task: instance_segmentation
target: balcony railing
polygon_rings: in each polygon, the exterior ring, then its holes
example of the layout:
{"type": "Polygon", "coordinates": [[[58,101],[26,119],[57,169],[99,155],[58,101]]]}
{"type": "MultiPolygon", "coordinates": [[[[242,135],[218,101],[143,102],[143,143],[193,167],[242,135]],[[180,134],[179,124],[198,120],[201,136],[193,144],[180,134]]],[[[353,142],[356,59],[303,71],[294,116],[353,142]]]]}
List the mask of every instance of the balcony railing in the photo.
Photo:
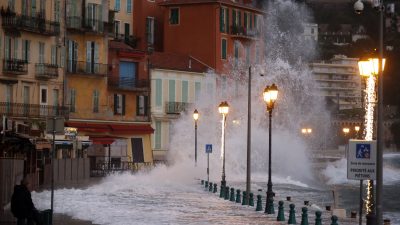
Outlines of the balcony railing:
{"type": "Polygon", "coordinates": [[[166,114],[178,114],[183,111],[187,111],[186,110],[190,105],[190,103],[180,102],[166,102],[165,110],[166,114]]]}
{"type": "Polygon", "coordinates": [[[19,15],[13,12],[2,12],[2,24],[3,28],[13,30],[22,30],[30,32],[37,33],[45,35],[54,36],[59,35],[60,31],[60,25],[58,22],[46,20],[43,14],[38,15],[33,17],[24,15],[19,15]]]}
{"type": "Polygon", "coordinates": [[[255,28],[251,29],[247,29],[246,27],[234,25],[235,26],[231,26],[231,34],[237,36],[248,38],[255,38],[259,36],[259,30],[255,28]]]}
{"type": "Polygon", "coordinates": [[[107,64],[94,63],[90,62],[78,61],[68,61],[67,68],[67,73],[74,74],[83,74],[99,76],[107,76],[108,66],[107,64]]]}
{"type": "Polygon", "coordinates": [[[58,67],[57,65],[41,63],[37,63],[36,65],[35,63],[35,74],[36,78],[41,79],[54,79],[58,78],[58,67]]]}
{"type": "Polygon", "coordinates": [[[122,78],[110,76],[108,78],[108,86],[115,89],[133,91],[143,91],[148,90],[150,83],[148,79],[139,79],[139,80],[132,78],[122,78]]]}
{"type": "Polygon", "coordinates": [[[12,59],[4,59],[3,62],[3,71],[4,73],[21,74],[27,74],[27,61],[24,60],[11,58],[12,59]]]}
{"type": "Polygon", "coordinates": [[[54,106],[34,104],[12,103],[4,102],[0,102],[0,115],[4,115],[12,117],[17,117],[38,118],[54,117],[55,116],[68,118],[69,114],[69,112],[68,108],[60,106],[54,106]]]}
{"type": "Polygon", "coordinates": [[[103,33],[104,31],[104,22],[100,20],[85,18],[87,19],[81,19],[83,18],[77,16],[73,16],[71,17],[67,17],[67,28],[79,31],[91,32],[98,33],[103,33]]]}

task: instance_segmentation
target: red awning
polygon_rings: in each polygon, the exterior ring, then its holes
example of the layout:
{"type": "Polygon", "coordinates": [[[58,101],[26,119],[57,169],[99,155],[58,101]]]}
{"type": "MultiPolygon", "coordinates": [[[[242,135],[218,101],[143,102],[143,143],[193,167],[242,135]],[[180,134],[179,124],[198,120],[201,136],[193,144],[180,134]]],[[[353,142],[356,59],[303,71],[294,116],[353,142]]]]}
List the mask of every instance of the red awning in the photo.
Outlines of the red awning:
{"type": "Polygon", "coordinates": [[[90,136],[89,139],[93,142],[91,143],[96,144],[109,145],[112,144],[115,140],[115,138],[106,136],[90,136]]]}
{"type": "Polygon", "coordinates": [[[81,131],[91,133],[107,133],[111,135],[130,135],[147,134],[151,134],[155,131],[154,130],[149,124],[116,124],[108,123],[110,124],[100,123],[95,123],[75,122],[66,122],[66,126],[78,128],[78,132],[81,131]]]}

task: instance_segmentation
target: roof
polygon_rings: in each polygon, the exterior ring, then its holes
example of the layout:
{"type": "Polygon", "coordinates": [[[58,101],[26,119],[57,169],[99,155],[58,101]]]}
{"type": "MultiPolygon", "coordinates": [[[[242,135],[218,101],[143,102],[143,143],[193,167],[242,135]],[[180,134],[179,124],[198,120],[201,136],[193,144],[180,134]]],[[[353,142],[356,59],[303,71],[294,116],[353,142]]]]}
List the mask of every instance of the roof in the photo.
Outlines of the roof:
{"type": "Polygon", "coordinates": [[[154,68],[174,70],[192,72],[204,73],[211,69],[213,69],[197,59],[189,55],[183,54],[174,53],[160,52],[154,52],[150,57],[151,66],[154,68]]]}
{"type": "Polygon", "coordinates": [[[255,7],[256,3],[250,3],[253,2],[257,2],[255,1],[249,1],[251,0],[234,2],[231,0],[163,0],[165,1],[159,3],[159,5],[163,6],[178,5],[198,4],[212,4],[214,3],[228,5],[240,8],[243,8],[261,13],[265,13],[264,12],[261,8],[255,7]],[[249,3],[243,3],[245,2],[251,2],[249,3]]]}

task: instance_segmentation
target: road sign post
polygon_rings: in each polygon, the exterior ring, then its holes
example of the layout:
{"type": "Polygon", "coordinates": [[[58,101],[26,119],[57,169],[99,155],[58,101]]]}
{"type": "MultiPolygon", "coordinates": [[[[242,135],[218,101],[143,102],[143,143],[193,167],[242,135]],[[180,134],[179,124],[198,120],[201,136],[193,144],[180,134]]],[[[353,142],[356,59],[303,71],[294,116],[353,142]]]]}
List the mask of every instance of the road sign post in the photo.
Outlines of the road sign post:
{"type": "Polygon", "coordinates": [[[207,180],[209,183],[209,154],[212,153],[212,144],[206,144],[205,146],[205,150],[207,154],[207,180]]]}

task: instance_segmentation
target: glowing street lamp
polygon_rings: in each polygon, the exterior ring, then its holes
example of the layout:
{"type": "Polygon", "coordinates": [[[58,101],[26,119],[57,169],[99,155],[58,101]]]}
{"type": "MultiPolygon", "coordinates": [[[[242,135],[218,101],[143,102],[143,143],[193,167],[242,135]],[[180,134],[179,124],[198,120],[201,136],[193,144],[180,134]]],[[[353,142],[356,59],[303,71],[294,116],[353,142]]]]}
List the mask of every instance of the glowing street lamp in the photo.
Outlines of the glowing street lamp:
{"type": "Polygon", "coordinates": [[[267,198],[265,210],[265,213],[270,214],[274,214],[273,196],[271,175],[271,164],[272,152],[271,148],[272,126],[272,112],[274,108],[275,102],[277,98],[278,94],[278,90],[276,85],[272,84],[271,86],[267,86],[264,90],[263,95],[264,100],[266,103],[266,108],[269,114],[269,167],[268,175],[267,194],[267,198]]]}
{"type": "Polygon", "coordinates": [[[356,132],[356,138],[360,138],[358,136],[358,134],[360,130],[360,126],[356,125],[354,128],[354,129],[356,132]]]}
{"type": "Polygon", "coordinates": [[[223,163],[222,168],[222,173],[221,186],[221,190],[224,190],[226,185],[225,174],[225,136],[226,118],[229,111],[229,106],[227,102],[225,101],[223,102],[221,102],[218,108],[220,114],[222,114],[223,118],[222,138],[222,159],[223,163]]]}
{"type": "Polygon", "coordinates": [[[197,110],[198,109],[195,109],[193,114],[193,118],[195,122],[195,166],[197,166],[197,122],[199,118],[199,114],[197,110]]]}
{"type": "Polygon", "coordinates": [[[344,130],[342,130],[345,136],[347,136],[347,135],[350,131],[350,129],[346,127],[344,128],[342,129],[344,130]]]}

